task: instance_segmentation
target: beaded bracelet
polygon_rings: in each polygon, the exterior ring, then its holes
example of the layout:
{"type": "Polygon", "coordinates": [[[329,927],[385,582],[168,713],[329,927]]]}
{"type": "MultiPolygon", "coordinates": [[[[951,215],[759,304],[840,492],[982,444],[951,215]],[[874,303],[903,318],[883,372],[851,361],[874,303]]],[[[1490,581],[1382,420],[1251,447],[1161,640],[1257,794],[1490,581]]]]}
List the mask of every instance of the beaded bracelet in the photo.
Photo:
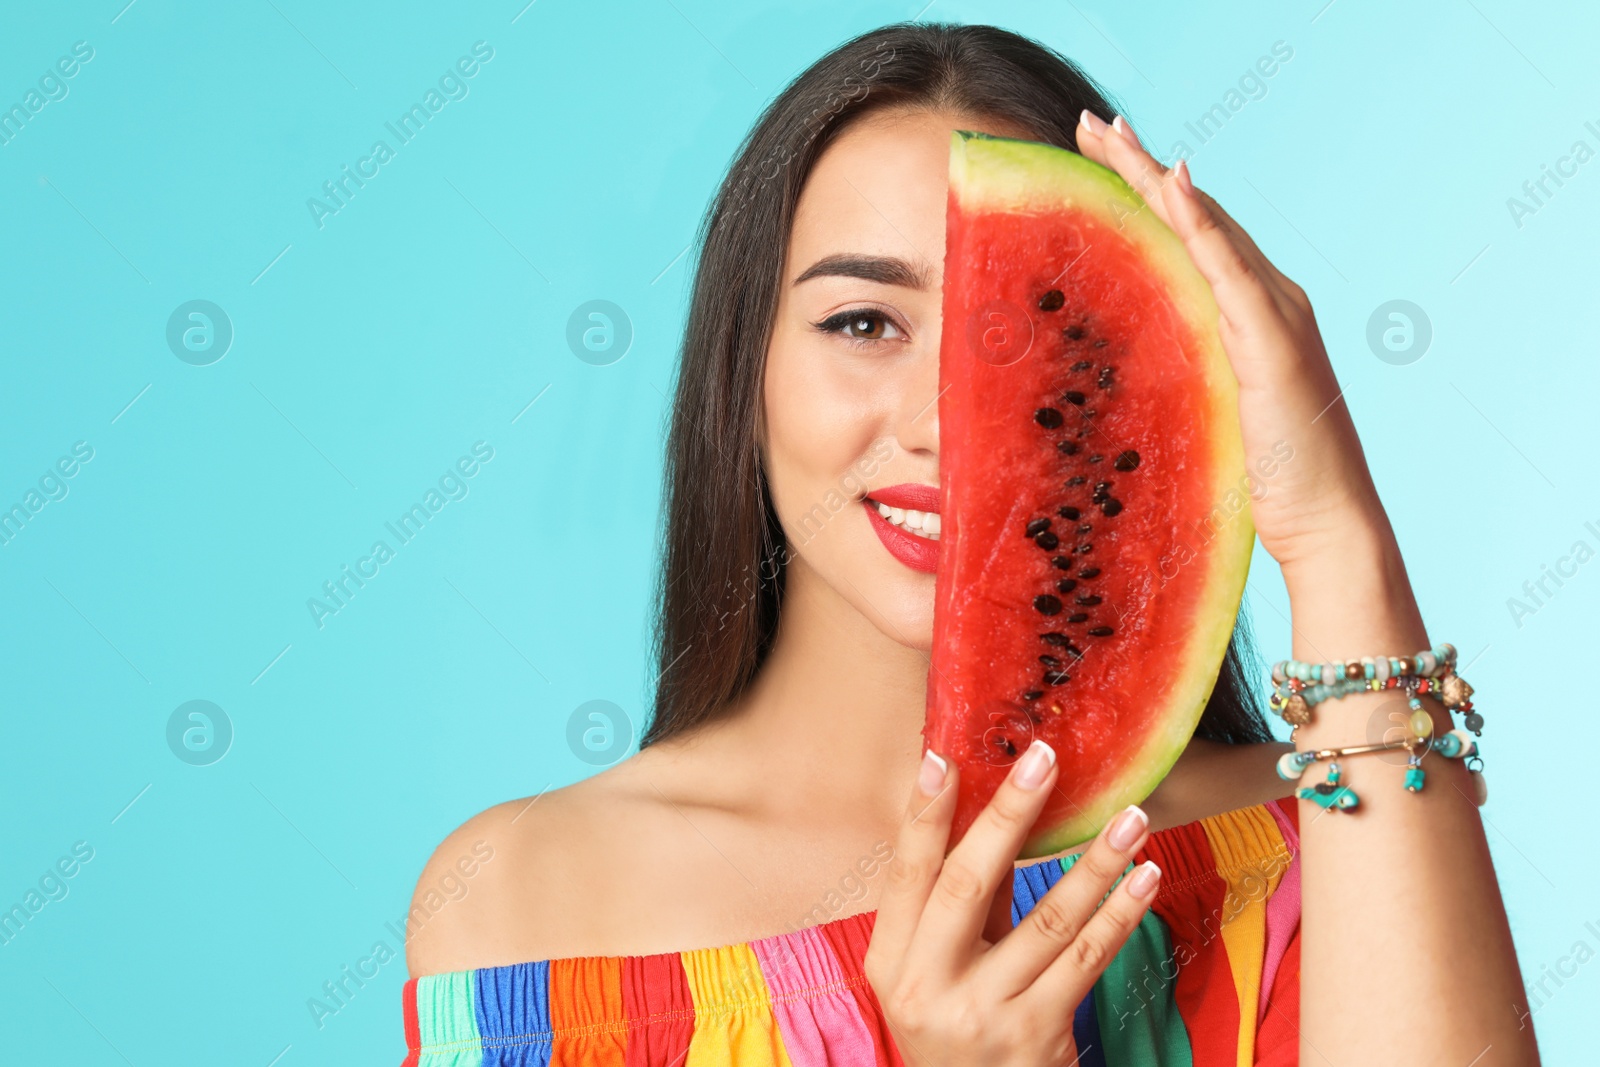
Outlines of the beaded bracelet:
{"type": "MultiPolygon", "coordinates": [[[[1430,738],[1424,733],[1414,733],[1400,740],[1338,748],[1298,751],[1286,754],[1278,761],[1277,772],[1282,779],[1292,781],[1300,779],[1313,762],[1330,760],[1327,776],[1324,782],[1295,790],[1298,798],[1311,801],[1327,810],[1348,811],[1357,808],[1360,802],[1358,795],[1342,781],[1342,769],[1338,760],[1345,757],[1405,748],[1409,756],[1404,782],[1405,791],[1414,793],[1422,791],[1426,781],[1426,773],[1421,766],[1422,758],[1430,751],[1451,759],[1471,759],[1479,756],[1476,741],[1464,731],[1454,729],[1442,735],[1430,738]]],[[[1482,806],[1487,794],[1481,771],[1472,769],[1477,805],[1482,806]]]]}
{"type": "Polygon", "coordinates": [[[1310,722],[1310,709],[1325,700],[1339,698],[1356,692],[1410,689],[1413,710],[1420,709],[1417,695],[1437,695],[1451,711],[1461,711],[1466,717],[1466,726],[1481,736],[1482,716],[1474,710],[1470,698],[1474,692],[1472,687],[1452,670],[1441,677],[1420,677],[1416,675],[1391,675],[1381,681],[1375,678],[1345,679],[1328,684],[1306,682],[1296,679],[1287,680],[1275,686],[1268,699],[1269,708],[1294,727],[1310,722]]]}
{"type": "Polygon", "coordinates": [[[1415,675],[1429,677],[1448,673],[1457,660],[1457,649],[1447,642],[1431,650],[1425,650],[1412,657],[1364,657],[1358,660],[1336,661],[1323,664],[1315,664],[1292,660],[1280,661],[1273,666],[1271,679],[1278,684],[1293,679],[1330,685],[1339,680],[1377,679],[1381,681],[1393,676],[1415,675]]]}

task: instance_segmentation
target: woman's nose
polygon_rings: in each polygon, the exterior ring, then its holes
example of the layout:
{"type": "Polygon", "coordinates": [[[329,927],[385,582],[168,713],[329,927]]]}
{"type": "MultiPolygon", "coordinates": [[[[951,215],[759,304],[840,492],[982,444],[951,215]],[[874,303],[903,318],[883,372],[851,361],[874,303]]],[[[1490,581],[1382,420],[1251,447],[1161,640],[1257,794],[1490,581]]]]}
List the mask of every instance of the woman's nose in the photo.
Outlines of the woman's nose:
{"type": "Polygon", "coordinates": [[[907,362],[901,383],[899,406],[896,416],[895,435],[901,448],[908,452],[919,452],[937,456],[939,444],[939,351],[938,334],[937,330],[912,360],[907,362]]]}

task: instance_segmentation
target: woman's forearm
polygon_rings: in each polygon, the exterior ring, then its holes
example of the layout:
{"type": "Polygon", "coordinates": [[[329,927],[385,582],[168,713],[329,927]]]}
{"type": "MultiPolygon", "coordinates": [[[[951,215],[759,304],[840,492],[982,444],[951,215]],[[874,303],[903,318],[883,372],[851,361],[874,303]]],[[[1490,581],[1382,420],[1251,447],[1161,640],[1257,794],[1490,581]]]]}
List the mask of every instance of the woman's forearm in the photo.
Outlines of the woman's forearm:
{"type": "MultiPolygon", "coordinates": [[[[1515,952],[1468,772],[1462,761],[1431,755],[1425,758],[1426,785],[1418,794],[1404,791],[1404,755],[1384,753],[1342,759],[1343,781],[1359,794],[1359,808],[1345,814],[1300,801],[1303,880],[1301,1015],[1302,1063],[1438,1063],[1472,1065],[1536,1063],[1537,1055],[1515,952]]],[[[1284,568],[1293,613],[1293,658],[1312,663],[1380,655],[1408,656],[1460,635],[1426,633],[1393,535],[1381,518],[1296,568],[1284,568]]],[[[1318,704],[1296,738],[1297,748],[1339,747],[1377,741],[1404,728],[1408,711],[1403,693],[1366,692],[1318,704]]],[[[1424,697],[1439,733],[1451,728],[1449,712],[1436,700],[1424,697]]],[[[1306,773],[1303,785],[1322,780],[1327,764],[1317,762],[1306,773]]]]}

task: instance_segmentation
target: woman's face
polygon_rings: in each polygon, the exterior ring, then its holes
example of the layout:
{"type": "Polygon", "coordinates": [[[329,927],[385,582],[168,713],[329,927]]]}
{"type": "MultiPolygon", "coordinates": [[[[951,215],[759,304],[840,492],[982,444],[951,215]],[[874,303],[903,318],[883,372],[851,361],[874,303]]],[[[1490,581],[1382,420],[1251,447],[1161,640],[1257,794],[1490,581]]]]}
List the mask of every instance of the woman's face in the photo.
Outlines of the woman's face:
{"type": "Polygon", "coordinates": [[[844,131],[818,160],[802,191],[789,243],[764,381],[765,425],[763,454],[774,503],[789,544],[790,582],[819,581],[899,644],[925,649],[931,645],[934,581],[939,529],[937,489],[939,482],[938,359],[950,132],[960,128],[1031,139],[1026,129],[957,112],[889,110],[867,114],[844,131]]]}

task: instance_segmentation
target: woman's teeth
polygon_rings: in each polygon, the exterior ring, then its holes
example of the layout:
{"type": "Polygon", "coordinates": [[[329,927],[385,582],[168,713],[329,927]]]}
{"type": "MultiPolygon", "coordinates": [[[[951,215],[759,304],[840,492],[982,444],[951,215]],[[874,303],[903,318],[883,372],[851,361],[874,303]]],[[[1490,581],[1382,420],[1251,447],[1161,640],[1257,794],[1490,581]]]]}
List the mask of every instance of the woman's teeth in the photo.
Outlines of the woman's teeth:
{"type": "Polygon", "coordinates": [[[938,513],[896,508],[875,500],[873,502],[880,516],[893,525],[901,527],[926,538],[936,541],[940,540],[940,517],[938,513]]]}

